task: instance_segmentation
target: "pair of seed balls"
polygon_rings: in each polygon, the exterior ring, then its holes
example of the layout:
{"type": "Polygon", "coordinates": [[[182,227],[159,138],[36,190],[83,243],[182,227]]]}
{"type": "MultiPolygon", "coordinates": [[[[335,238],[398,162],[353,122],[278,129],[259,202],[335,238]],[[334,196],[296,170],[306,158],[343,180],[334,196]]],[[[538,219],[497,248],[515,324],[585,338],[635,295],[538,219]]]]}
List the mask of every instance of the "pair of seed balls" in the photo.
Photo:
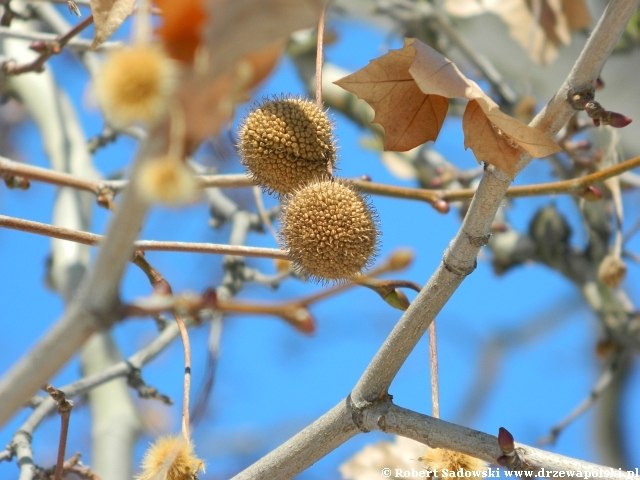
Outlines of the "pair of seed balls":
{"type": "Polygon", "coordinates": [[[331,122],[324,111],[313,103],[303,98],[284,96],[265,100],[255,106],[241,124],[239,138],[239,148],[242,161],[257,184],[284,199],[279,235],[282,246],[287,249],[297,271],[318,282],[342,282],[360,274],[364,268],[370,266],[376,255],[379,235],[377,215],[368,200],[347,183],[327,174],[337,161],[331,122]]]}

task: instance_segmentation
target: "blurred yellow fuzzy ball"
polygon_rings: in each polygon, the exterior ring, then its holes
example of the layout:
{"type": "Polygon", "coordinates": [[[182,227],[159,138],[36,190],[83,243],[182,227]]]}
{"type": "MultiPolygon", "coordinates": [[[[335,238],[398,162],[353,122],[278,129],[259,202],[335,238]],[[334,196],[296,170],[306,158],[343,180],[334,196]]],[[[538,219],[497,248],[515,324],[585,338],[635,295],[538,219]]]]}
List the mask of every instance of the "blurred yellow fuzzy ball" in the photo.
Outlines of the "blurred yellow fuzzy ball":
{"type": "Polygon", "coordinates": [[[167,155],[147,160],[141,168],[138,178],[137,186],[142,197],[150,203],[156,202],[171,205],[177,205],[191,202],[195,200],[198,190],[197,181],[192,172],[179,157],[167,155]]]}
{"type": "Polygon", "coordinates": [[[108,121],[117,126],[125,126],[137,121],[151,125],[156,122],[167,109],[168,99],[175,86],[175,68],[173,62],[165,55],[161,49],[147,45],[142,45],[119,49],[111,53],[103,65],[95,79],[95,91],[97,99],[108,121]]]}

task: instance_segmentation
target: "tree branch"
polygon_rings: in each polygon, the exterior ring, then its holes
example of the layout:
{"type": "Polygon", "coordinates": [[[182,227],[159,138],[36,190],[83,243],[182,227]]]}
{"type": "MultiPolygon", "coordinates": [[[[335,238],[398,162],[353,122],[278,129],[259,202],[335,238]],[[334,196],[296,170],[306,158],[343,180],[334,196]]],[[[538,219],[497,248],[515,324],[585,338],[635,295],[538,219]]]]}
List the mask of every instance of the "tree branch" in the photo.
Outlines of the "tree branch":
{"type": "MultiPolygon", "coordinates": [[[[59,370],[88,338],[93,333],[102,328],[108,328],[118,317],[117,312],[119,303],[118,288],[125,268],[133,252],[133,243],[140,230],[148,206],[138,195],[136,189],[127,189],[118,210],[114,216],[92,269],[90,270],[75,299],[69,304],[62,317],[29,352],[13,365],[0,381],[0,404],[4,405],[0,412],[0,425],[5,423],[37,389],[59,370]]],[[[133,168],[133,178],[137,178],[137,173],[141,164],[150,157],[158,155],[164,151],[167,137],[162,128],[158,128],[149,135],[133,168]]]]}
{"type": "MultiPolygon", "coordinates": [[[[252,257],[284,259],[288,259],[288,253],[282,250],[270,248],[203,243],[142,240],[133,243],[133,249],[148,251],[167,251],[201,253],[232,255],[252,257]]],[[[16,218],[0,215],[0,227],[8,228],[93,246],[99,246],[107,237],[88,232],[84,232],[16,218]]]]}
{"type": "MultiPolygon", "coordinates": [[[[396,374],[437,314],[469,273],[474,270],[479,249],[488,242],[491,224],[510,183],[509,178],[502,172],[489,166],[484,174],[459,231],[444,254],[443,261],[393,330],[363,374],[350,395],[355,415],[350,419],[355,423],[370,409],[387,402],[387,391],[396,374]]],[[[531,125],[553,137],[574,113],[567,101],[569,93],[586,90],[591,88],[637,5],[637,0],[619,0],[610,2],[566,81],[544,110],[532,121],[531,125]]],[[[285,467],[289,473],[297,474],[326,454],[328,446],[335,448],[334,439],[326,441],[320,433],[325,432],[326,425],[335,421],[336,410],[344,417],[348,413],[340,410],[341,404],[284,444],[237,476],[237,478],[258,478],[246,472],[264,472],[268,465],[271,474],[263,478],[288,478],[294,475],[280,476],[285,467]],[[316,442],[311,447],[305,439],[316,432],[316,442]],[[291,472],[291,465],[297,465],[295,471],[291,472]]],[[[495,446],[477,451],[455,444],[449,445],[451,449],[483,458],[496,458],[497,441],[493,441],[495,446]]],[[[405,436],[412,436],[416,425],[406,423],[400,425],[396,433],[405,436]]],[[[531,160],[530,155],[521,155],[517,171],[522,170],[531,160]]],[[[557,463],[577,468],[574,460],[557,463]]],[[[463,427],[451,426],[449,432],[463,427]]]]}

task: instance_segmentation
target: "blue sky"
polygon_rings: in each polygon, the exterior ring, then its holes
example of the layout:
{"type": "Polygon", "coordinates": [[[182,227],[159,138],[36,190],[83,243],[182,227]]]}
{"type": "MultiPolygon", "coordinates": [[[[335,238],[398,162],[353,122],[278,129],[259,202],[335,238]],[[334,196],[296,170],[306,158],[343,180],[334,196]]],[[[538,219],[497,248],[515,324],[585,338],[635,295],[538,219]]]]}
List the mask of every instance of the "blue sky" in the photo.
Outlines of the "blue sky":
{"type": "MultiPolygon", "coordinates": [[[[315,335],[306,338],[275,319],[232,317],[224,323],[221,355],[207,417],[193,431],[197,450],[207,463],[205,479],[227,478],[289,438],[346,396],[401,315],[367,289],[354,289],[311,307],[319,327],[315,335]]],[[[498,278],[491,269],[489,251],[483,251],[476,271],[463,283],[438,318],[442,419],[455,422],[474,391],[470,390],[476,374],[483,344],[501,334],[509,345],[509,331],[525,324],[557,318],[554,327],[530,343],[508,347],[487,400],[466,426],[494,434],[503,425],[521,442],[533,445],[586,396],[600,371],[594,351],[598,324],[572,284],[542,265],[524,265],[498,278]]],[[[63,302],[43,285],[44,267],[50,244],[48,238],[0,229],[0,296],[6,332],[0,353],[0,372],[7,370],[63,312],[63,302]]],[[[411,247],[416,253],[415,265],[397,277],[425,284],[460,224],[456,211],[442,216],[423,203],[376,197],[372,200],[380,216],[383,233],[381,258],[398,247],[411,247]]],[[[330,23],[338,34],[338,41],[327,48],[326,59],[348,70],[358,69],[390,48],[398,48],[401,40],[360,22],[341,21],[330,23]]],[[[180,210],[153,209],[140,238],[224,243],[229,235],[228,226],[218,231],[208,228],[208,212],[203,204],[180,210]]],[[[220,280],[221,257],[194,254],[150,252],[147,259],[166,276],[175,291],[200,291],[220,280]]],[[[181,346],[177,342],[142,371],[146,381],[174,399],[178,405],[169,409],[147,400],[138,401],[141,409],[163,418],[171,432],[179,430],[182,360],[181,346]]],[[[362,148],[359,142],[369,133],[354,126],[344,116],[334,114],[340,150],[340,176],[370,175],[376,181],[408,185],[389,174],[376,153],[362,148]]],[[[398,405],[430,414],[430,403],[427,344],[422,339],[389,390],[398,405]]],[[[55,188],[34,182],[28,191],[0,190],[0,213],[50,223],[55,188]]],[[[87,110],[83,98],[88,78],[74,60],[64,55],[52,62],[57,79],[63,81],[80,111],[87,137],[98,134],[102,123],[96,110],[87,110]]],[[[593,411],[592,410],[566,429],[552,451],[598,463],[593,411]]],[[[508,212],[512,225],[523,230],[538,207],[554,201],[574,227],[574,245],[583,245],[585,237],[574,203],[568,197],[519,199],[508,212]]],[[[358,436],[302,474],[302,479],[338,479],[337,466],[368,443],[390,438],[377,432],[358,436]]],[[[632,460],[640,464],[640,416],[634,401],[640,393],[640,375],[635,367],[626,393],[623,420],[632,460]]],[[[460,168],[471,168],[476,164],[471,152],[464,152],[460,121],[448,118],[435,148],[460,168]]],[[[130,320],[115,327],[114,334],[125,357],[138,350],[157,334],[152,321],[130,320]]],[[[305,92],[290,61],[284,60],[255,96],[305,92]]],[[[125,166],[133,157],[133,142],[123,138],[95,155],[96,166],[107,175],[125,166]]],[[[29,121],[16,133],[15,146],[22,161],[47,167],[36,128],[29,121]]],[[[81,451],[85,462],[90,464],[88,408],[82,406],[73,411],[68,452],[81,451]]],[[[274,293],[253,284],[241,292],[238,299],[287,299],[322,288],[290,280],[274,293]]],[[[59,421],[52,418],[35,433],[34,442],[37,464],[53,464],[59,421]]],[[[194,393],[203,375],[207,330],[207,326],[192,330],[194,393]]],[[[137,270],[129,269],[121,289],[125,301],[149,293],[149,286],[137,270]]],[[[546,181],[552,168],[544,161],[534,161],[515,183],[522,184],[546,181]]],[[[52,382],[59,386],[78,378],[80,365],[74,359],[52,382]]],[[[625,285],[633,302],[638,302],[638,268],[632,264],[625,285]]],[[[625,195],[628,210],[625,225],[630,227],[638,217],[638,193],[625,195]]],[[[25,416],[24,411],[0,431],[0,444],[6,444],[25,416]]],[[[93,231],[102,234],[110,214],[96,207],[93,231]]],[[[275,247],[271,236],[250,234],[248,244],[275,247]]],[[[0,478],[17,478],[15,463],[0,463],[0,478]]],[[[273,272],[271,260],[248,260],[248,264],[273,272]]],[[[152,437],[144,436],[135,451],[138,459],[152,437]]],[[[636,251],[640,245],[637,238],[628,246],[636,251]]]]}

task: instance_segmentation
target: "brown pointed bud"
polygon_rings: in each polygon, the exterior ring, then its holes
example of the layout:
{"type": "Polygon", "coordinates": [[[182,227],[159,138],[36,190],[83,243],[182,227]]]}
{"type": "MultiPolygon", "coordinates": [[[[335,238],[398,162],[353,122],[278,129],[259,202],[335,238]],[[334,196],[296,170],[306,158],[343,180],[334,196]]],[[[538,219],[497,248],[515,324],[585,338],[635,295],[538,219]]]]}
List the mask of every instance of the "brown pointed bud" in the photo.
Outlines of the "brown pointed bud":
{"type": "Polygon", "coordinates": [[[98,205],[104,208],[111,210],[115,210],[114,194],[112,190],[104,189],[99,194],[96,199],[98,205]]]}
{"type": "Polygon", "coordinates": [[[494,233],[503,233],[507,231],[508,229],[506,225],[502,222],[493,222],[491,226],[491,231],[494,233]]]}
{"type": "Polygon", "coordinates": [[[32,42],[28,48],[38,53],[44,53],[48,51],[49,49],[48,45],[43,41],[39,40],[32,42]]]}
{"type": "Polygon", "coordinates": [[[594,87],[597,91],[597,89],[601,89],[605,87],[605,84],[601,77],[597,77],[596,81],[595,82],[594,87]]]}
{"type": "Polygon", "coordinates": [[[213,288],[208,288],[202,293],[201,300],[203,307],[210,308],[215,308],[217,305],[217,291],[213,288]]]}
{"type": "Polygon", "coordinates": [[[584,199],[588,201],[598,201],[602,199],[602,195],[601,191],[597,188],[593,186],[589,186],[575,194],[579,197],[584,199]]]}
{"type": "Polygon", "coordinates": [[[450,205],[447,201],[439,199],[432,203],[433,208],[440,213],[444,214],[448,213],[450,209],[450,205]]]}
{"type": "Polygon", "coordinates": [[[594,117],[593,122],[596,127],[599,127],[601,123],[599,119],[595,118],[594,117]]]}
{"type": "Polygon", "coordinates": [[[608,339],[609,340],[601,340],[597,343],[596,348],[596,353],[598,357],[602,358],[606,357],[616,351],[618,347],[618,344],[612,340],[608,339]]]}
{"type": "Polygon", "coordinates": [[[632,119],[624,115],[615,112],[611,112],[611,114],[605,124],[615,128],[621,128],[625,127],[631,123],[632,119]]]}
{"type": "Polygon", "coordinates": [[[410,302],[406,295],[400,290],[396,288],[383,297],[386,302],[393,307],[400,310],[406,310],[410,306],[410,302]]]}
{"type": "Polygon", "coordinates": [[[389,271],[397,271],[402,270],[408,267],[413,261],[415,256],[413,250],[406,248],[399,248],[401,249],[394,250],[389,258],[388,262],[387,267],[389,271]]]}
{"type": "Polygon", "coordinates": [[[508,454],[514,451],[515,449],[514,437],[509,431],[502,427],[500,427],[498,437],[498,442],[499,446],[503,452],[503,453],[508,454]]]}
{"type": "Polygon", "coordinates": [[[152,284],[153,289],[156,294],[161,295],[172,295],[172,289],[170,285],[164,278],[160,278],[160,279],[152,284]]]}
{"type": "Polygon", "coordinates": [[[283,319],[301,333],[308,334],[314,334],[316,329],[314,318],[306,307],[296,306],[292,306],[285,309],[281,315],[283,319]]]}

